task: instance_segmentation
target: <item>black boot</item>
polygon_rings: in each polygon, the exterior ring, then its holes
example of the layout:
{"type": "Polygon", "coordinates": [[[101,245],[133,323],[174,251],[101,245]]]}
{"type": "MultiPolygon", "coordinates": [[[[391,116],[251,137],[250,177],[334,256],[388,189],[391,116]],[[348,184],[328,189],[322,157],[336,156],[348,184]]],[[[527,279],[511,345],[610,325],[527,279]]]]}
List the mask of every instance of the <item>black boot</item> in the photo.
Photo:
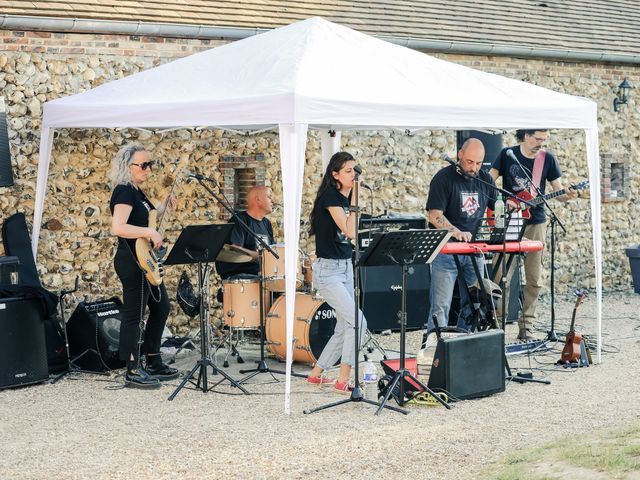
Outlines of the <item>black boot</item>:
{"type": "Polygon", "coordinates": [[[152,355],[146,354],[146,370],[151,377],[160,381],[166,381],[178,378],[179,374],[178,370],[167,365],[162,362],[161,354],[152,355]]]}
{"type": "Polygon", "coordinates": [[[129,387],[147,389],[153,389],[161,387],[158,379],[152,377],[141,367],[139,367],[135,361],[128,361],[125,376],[125,385],[129,387]]]}

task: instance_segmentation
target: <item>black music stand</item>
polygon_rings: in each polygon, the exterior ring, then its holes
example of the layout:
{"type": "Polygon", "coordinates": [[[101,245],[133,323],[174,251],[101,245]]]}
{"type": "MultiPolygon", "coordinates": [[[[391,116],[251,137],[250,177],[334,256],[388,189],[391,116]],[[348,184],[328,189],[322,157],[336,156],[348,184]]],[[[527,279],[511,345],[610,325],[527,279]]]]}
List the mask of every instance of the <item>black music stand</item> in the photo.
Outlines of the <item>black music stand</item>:
{"type": "Polygon", "coordinates": [[[400,365],[384,391],[382,400],[378,403],[377,416],[384,409],[395,388],[399,385],[399,394],[395,401],[401,406],[405,405],[405,385],[404,379],[408,377],[430,394],[440,403],[449,409],[450,405],[412,375],[405,367],[406,320],[406,290],[409,265],[421,263],[431,263],[452,235],[448,230],[429,230],[409,230],[384,233],[376,237],[367,250],[363,254],[358,263],[361,266],[397,265],[402,267],[402,288],[400,318],[400,365]]]}
{"type": "Polygon", "coordinates": [[[204,393],[210,390],[208,384],[207,369],[209,365],[213,370],[214,374],[220,373],[233,386],[239,388],[245,395],[250,393],[229,375],[216,367],[209,357],[208,349],[209,345],[208,334],[208,315],[209,305],[205,298],[204,285],[209,263],[214,261],[232,230],[234,224],[212,224],[208,225],[197,225],[187,226],[181,233],[164,264],[169,265],[198,264],[198,281],[200,305],[200,326],[201,358],[185,377],[180,384],[168,398],[170,402],[189,381],[204,393]],[[199,371],[197,381],[192,381],[197,371],[199,371]]]}

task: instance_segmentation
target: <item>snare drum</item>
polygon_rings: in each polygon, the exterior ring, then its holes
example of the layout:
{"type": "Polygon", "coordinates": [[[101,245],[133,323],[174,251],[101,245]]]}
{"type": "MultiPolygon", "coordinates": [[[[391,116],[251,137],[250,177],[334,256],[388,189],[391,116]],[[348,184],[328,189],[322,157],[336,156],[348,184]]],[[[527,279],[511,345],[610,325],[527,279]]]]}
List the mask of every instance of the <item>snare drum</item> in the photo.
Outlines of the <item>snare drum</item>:
{"type": "MultiPolygon", "coordinates": [[[[326,303],[322,298],[304,293],[296,293],[294,310],[293,347],[293,360],[304,363],[315,364],[326,344],[333,334],[336,323],[336,317],[335,310],[326,303]]],[[[286,354],[285,295],[276,299],[267,315],[266,324],[266,336],[269,350],[280,360],[285,360],[286,354]]]]}
{"type": "MultiPolygon", "coordinates": [[[[223,316],[225,326],[238,329],[260,329],[259,279],[251,279],[229,279],[223,281],[223,316]]],[[[265,293],[263,309],[266,313],[269,309],[270,305],[268,301],[270,296],[265,293]]]]}
{"type": "MultiPolygon", "coordinates": [[[[277,260],[268,250],[264,250],[262,256],[263,266],[262,270],[263,274],[263,285],[265,289],[276,292],[285,292],[285,244],[276,244],[269,246],[279,255],[277,260]]],[[[300,258],[297,265],[296,280],[296,289],[302,287],[300,258]]]]}

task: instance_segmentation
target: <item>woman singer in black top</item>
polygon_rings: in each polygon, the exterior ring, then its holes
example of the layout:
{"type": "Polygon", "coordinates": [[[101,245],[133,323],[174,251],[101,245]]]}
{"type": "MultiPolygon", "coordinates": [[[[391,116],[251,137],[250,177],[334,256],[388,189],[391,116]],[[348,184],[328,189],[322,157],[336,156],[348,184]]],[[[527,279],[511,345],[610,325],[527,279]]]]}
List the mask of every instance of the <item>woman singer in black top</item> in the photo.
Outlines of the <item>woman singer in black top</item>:
{"type": "MultiPolygon", "coordinates": [[[[353,156],[346,152],[338,152],[331,158],[318,191],[310,218],[311,222],[311,234],[316,236],[316,254],[318,258],[313,267],[313,283],[322,297],[335,310],[337,321],[333,335],[324,348],[316,364],[307,378],[307,382],[320,385],[334,383],[334,388],[341,392],[349,392],[353,389],[350,380],[351,369],[358,357],[358,353],[355,349],[355,313],[352,250],[349,239],[355,238],[356,229],[355,216],[350,213],[350,208],[357,204],[353,189],[356,180],[355,163],[353,156]],[[334,365],[341,358],[338,378],[335,383],[324,376],[324,371],[334,365]]],[[[360,340],[368,325],[360,310],[360,340]]]]}

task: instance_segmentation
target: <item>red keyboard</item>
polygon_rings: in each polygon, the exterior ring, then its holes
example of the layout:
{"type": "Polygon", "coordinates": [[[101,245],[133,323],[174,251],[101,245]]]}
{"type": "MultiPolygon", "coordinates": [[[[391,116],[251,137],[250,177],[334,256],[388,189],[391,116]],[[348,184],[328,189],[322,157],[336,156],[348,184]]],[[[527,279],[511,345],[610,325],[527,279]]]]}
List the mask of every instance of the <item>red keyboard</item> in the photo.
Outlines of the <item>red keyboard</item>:
{"type": "MultiPolygon", "coordinates": [[[[449,254],[462,254],[485,253],[493,252],[498,253],[505,251],[503,244],[491,244],[475,242],[448,242],[442,249],[440,253],[449,254]]],[[[506,242],[506,253],[517,253],[543,250],[543,245],[541,241],[526,240],[518,242],[506,242]]]]}

